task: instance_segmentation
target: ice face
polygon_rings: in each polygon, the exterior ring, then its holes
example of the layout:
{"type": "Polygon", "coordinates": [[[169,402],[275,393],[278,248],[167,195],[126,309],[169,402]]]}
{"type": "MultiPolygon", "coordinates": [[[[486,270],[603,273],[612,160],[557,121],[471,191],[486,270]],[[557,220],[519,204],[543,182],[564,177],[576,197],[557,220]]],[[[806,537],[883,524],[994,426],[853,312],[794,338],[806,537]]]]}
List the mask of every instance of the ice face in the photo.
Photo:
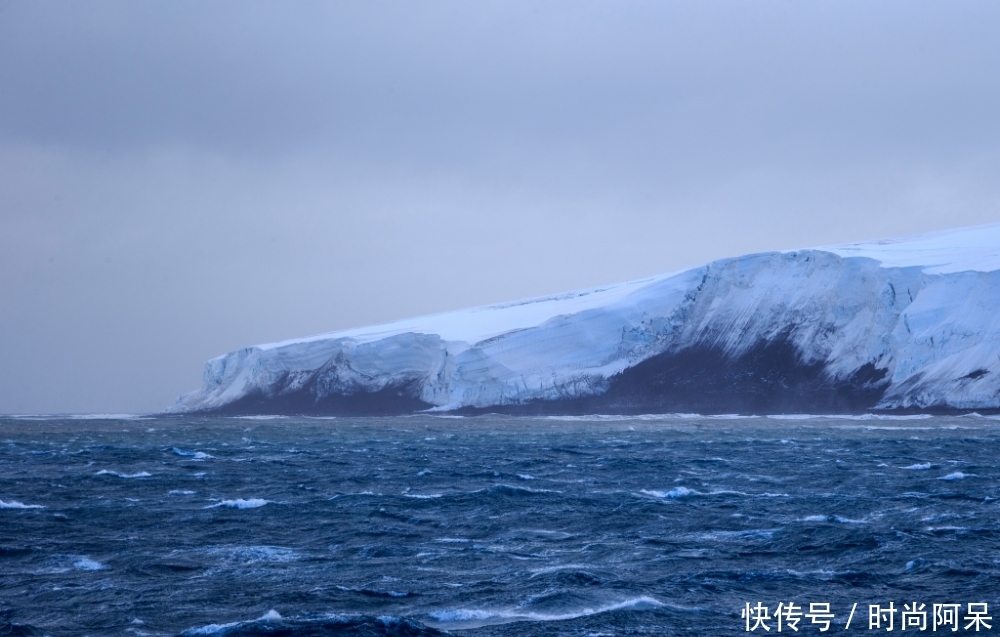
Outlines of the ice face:
{"type": "Polygon", "coordinates": [[[896,240],[751,255],[721,260],[691,270],[589,290],[429,316],[242,349],[207,362],[202,389],[180,398],[172,411],[230,411],[242,413],[395,413],[427,409],[448,410],[542,405],[547,410],[623,411],[686,411],[692,405],[711,410],[714,403],[696,402],[692,394],[719,390],[718,409],[740,408],[740,402],[727,403],[721,386],[736,387],[734,395],[775,392],[780,400],[753,403],[749,410],[805,409],[831,392],[845,399],[825,405],[835,410],[925,408],[979,409],[1000,407],[1000,224],[896,240]]]}

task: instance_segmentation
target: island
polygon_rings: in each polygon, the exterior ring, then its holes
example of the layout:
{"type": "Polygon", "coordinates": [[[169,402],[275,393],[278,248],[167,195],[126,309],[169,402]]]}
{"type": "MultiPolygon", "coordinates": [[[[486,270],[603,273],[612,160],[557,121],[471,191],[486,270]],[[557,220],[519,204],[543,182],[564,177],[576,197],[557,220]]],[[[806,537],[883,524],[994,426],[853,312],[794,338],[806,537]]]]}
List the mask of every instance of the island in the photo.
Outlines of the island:
{"type": "Polygon", "coordinates": [[[760,253],[723,259],[693,269],[617,284],[521,301],[450,312],[244,348],[206,362],[202,387],[178,399],[170,413],[341,415],[374,416],[424,412],[462,414],[493,413],[540,415],[677,413],[810,414],[1000,411],[1000,223],[875,242],[760,253]]]}

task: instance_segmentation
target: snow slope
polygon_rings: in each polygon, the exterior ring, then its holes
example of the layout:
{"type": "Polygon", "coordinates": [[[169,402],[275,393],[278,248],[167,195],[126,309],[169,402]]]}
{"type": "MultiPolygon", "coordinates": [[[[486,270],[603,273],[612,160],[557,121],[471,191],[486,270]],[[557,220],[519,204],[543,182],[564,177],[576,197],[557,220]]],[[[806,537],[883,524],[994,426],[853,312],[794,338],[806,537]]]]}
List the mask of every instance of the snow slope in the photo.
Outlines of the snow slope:
{"type": "Polygon", "coordinates": [[[884,241],[726,258],[688,271],[571,293],[428,316],[246,348],[207,362],[201,389],[180,398],[171,412],[380,414],[432,410],[486,410],[518,413],[757,412],[854,412],[875,409],[1000,409],[1000,228],[1000,224],[884,241]]]}

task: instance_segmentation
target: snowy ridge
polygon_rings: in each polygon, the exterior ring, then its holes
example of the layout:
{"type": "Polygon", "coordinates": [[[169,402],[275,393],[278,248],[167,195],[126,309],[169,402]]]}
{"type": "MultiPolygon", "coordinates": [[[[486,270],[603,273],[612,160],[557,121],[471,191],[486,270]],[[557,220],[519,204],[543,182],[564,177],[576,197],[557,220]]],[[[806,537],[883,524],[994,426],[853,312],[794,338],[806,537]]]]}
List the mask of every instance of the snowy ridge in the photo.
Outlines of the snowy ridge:
{"type": "Polygon", "coordinates": [[[217,411],[231,413],[405,413],[422,410],[504,410],[519,413],[641,413],[695,411],[706,413],[779,413],[823,410],[841,413],[901,409],[998,409],[1000,405],[1000,232],[999,224],[887,241],[758,254],[721,260],[686,271],[566,294],[428,316],[242,349],[207,362],[202,388],[179,399],[171,411],[217,411]]]}

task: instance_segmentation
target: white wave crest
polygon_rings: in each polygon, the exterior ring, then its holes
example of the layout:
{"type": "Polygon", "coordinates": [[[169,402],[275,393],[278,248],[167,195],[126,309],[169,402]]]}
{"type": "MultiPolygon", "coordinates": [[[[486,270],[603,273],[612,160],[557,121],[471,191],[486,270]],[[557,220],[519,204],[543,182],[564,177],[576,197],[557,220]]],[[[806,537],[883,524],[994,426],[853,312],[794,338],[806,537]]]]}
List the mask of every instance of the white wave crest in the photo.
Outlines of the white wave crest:
{"type": "Polygon", "coordinates": [[[180,634],[187,636],[188,635],[194,636],[199,635],[212,635],[226,632],[234,628],[261,621],[276,621],[283,618],[276,610],[272,609],[256,620],[249,622],[232,622],[224,624],[212,624],[187,630],[180,634]]]}
{"type": "Polygon", "coordinates": [[[184,457],[188,457],[196,460],[209,459],[215,458],[211,455],[200,451],[187,451],[176,447],[172,448],[172,452],[176,455],[184,457]]]}
{"type": "Polygon", "coordinates": [[[902,468],[904,469],[909,470],[927,470],[931,468],[931,463],[927,462],[926,463],[914,464],[902,468]]]}
{"type": "Polygon", "coordinates": [[[641,493],[659,498],[674,499],[698,495],[701,495],[700,492],[694,490],[686,487],[676,487],[667,491],[647,490],[642,490],[641,493]]]}
{"type": "Polygon", "coordinates": [[[238,419],[251,420],[264,420],[287,419],[289,416],[279,415],[246,415],[244,416],[233,416],[232,418],[238,419]]]}
{"type": "Polygon", "coordinates": [[[39,505],[27,505],[15,500],[8,501],[0,500],[0,509],[42,509],[46,507],[39,505]]]}
{"type": "Polygon", "coordinates": [[[944,476],[939,478],[941,480],[952,481],[957,480],[961,480],[971,476],[971,474],[965,474],[961,471],[957,471],[944,476]]]}
{"type": "Polygon", "coordinates": [[[922,420],[934,417],[929,414],[909,414],[905,415],[864,413],[866,414],[780,414],[768,415],[766,418],[780,420],[801,420],[824,419],[857,421],[878,420],[894,421],[917,420],[922,420]]]}
{"type": "Polygon", "coordinates": [[[643,596],[604,605],[551,613],[526,612],[518,610],[451,609],[427,613],[433,620],[454,629],[515,622],[520,621],[564,621],[609,612],[624,610],[646,610],[664,607],[663,603],[651,597],[643,596]]]}
{"type": "Polygon", "coordinates": [[[110,475],[118,477],[127,479],[136,478],[151,477],[150,473],[143,471],[137,472],[132,474],[128,474],[114,471],[106,470],[101,470],[95,474],[96,476],[105,475],[110,475]]]}
{"type": "Polygon", "coordinates": [[[248,499],[233,499],[223,500],[213,505],[204,508],[209,508],[224,507],[240,509],[249,509],[262,507],[272,502],[266,499],[254,498],[248,499]]]}

